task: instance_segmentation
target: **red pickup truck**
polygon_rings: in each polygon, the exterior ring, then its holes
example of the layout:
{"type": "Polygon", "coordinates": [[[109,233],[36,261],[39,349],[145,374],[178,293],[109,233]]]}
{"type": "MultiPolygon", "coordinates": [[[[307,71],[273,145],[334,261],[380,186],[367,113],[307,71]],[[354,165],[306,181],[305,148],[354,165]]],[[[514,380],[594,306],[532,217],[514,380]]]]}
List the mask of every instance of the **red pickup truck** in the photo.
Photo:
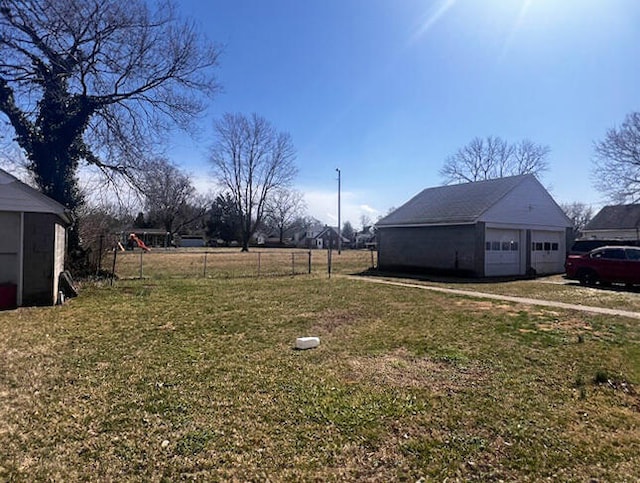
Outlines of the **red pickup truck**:
{"type": "Polygon", "coordinates": [[[616,283],[623,283],[629,285],[640,284],[640,248],[629,246],[605,246],[593,250],[585,254],[579,255],[568,255],[565,262],[566,278],[577,280],[584,285],[593,285],[599,282],[603,284],[616,283]]]}

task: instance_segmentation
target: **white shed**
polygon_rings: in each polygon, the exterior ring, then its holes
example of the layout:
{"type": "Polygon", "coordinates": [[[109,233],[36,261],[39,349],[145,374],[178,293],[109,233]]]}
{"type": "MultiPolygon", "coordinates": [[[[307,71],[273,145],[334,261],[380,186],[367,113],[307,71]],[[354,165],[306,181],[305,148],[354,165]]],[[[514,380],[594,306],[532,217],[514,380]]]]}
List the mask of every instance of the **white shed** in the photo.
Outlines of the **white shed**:
{"type": "Polygon", "coordinates": [[[58,296],[59,278],[64,269],[64,263],[66,251],[66,228],[72,223],[72,217],[65,207],[22,182],[8,173],[0,169],[0,246],[0,309],[26,305],[51,305],[56,303],[58,296]]]}

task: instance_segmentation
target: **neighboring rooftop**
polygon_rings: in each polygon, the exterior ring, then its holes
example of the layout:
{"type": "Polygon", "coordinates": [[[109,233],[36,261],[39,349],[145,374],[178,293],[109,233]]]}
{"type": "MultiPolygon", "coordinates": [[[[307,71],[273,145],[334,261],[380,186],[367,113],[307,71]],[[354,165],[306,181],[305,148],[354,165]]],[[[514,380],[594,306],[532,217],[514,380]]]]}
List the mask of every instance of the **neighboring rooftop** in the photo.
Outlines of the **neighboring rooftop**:
{"type": "Polygon", "coordinates": [[[606,206],[600,210],[588,224],[585,228],[585,231],[621,229],[635,229],[640,227],[640,204],[630,204],[628,205],[614,205],[606,206]]]}

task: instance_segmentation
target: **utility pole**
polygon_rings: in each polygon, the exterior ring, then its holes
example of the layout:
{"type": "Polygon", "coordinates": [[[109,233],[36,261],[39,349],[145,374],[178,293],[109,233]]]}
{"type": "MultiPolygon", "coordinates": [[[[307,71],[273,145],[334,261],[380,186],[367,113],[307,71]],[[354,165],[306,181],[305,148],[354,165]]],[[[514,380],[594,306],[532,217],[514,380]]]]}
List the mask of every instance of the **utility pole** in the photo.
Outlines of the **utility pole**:
{"type": "Polygon", "coordinates": [[[339,168],[335,168],[338,174],[338,254],[341,255],[341,172],[339,168]]]}

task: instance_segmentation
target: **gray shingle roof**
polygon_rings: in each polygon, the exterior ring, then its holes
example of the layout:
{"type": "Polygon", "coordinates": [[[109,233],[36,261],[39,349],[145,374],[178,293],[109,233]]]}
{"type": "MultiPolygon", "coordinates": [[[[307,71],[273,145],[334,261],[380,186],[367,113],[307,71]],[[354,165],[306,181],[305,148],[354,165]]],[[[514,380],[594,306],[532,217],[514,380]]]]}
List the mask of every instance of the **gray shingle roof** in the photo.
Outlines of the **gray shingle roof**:
{"type": "Polygon", "coordinates": [[[406,203],[379,221],[376,226],[437,224],[448,223],[471,223],[475,221],[487,210],[523,181],[534,176],[529,174],[475,182],[444,186],[426,189],[415,196],[406,203]]]}
{"type": "Polygon", "coordinates": [[[640,204],[634,204],[632,205],[612,205],[603,207],[585,228],[585,230],[629,229],[634,229],[640,226],[640,204]]]}
{"type": "Polygon", "coordinates": [[[29,186],[4,170],[0,169],[0,211],[10,211],[43,212],[57,214],[65,223],[72,223],[72,214],[61,204],[45,195],[36,189],[29,186]]]}

